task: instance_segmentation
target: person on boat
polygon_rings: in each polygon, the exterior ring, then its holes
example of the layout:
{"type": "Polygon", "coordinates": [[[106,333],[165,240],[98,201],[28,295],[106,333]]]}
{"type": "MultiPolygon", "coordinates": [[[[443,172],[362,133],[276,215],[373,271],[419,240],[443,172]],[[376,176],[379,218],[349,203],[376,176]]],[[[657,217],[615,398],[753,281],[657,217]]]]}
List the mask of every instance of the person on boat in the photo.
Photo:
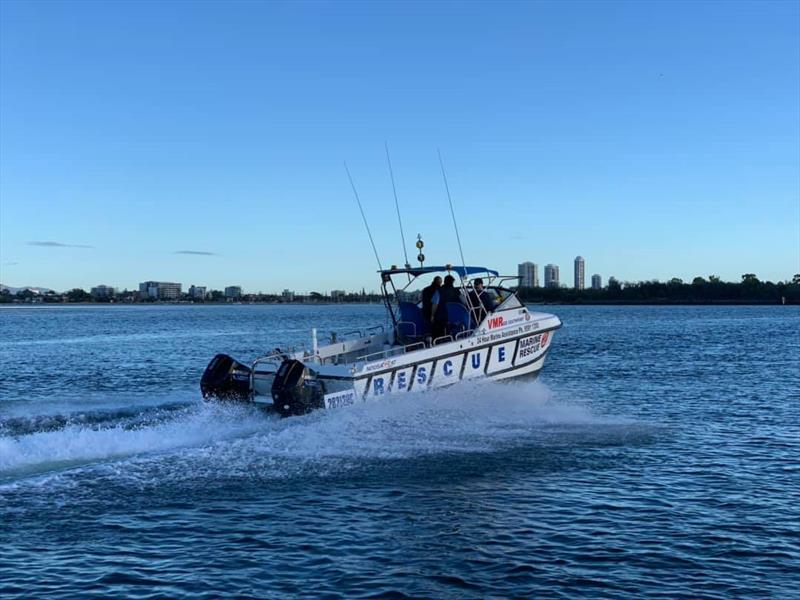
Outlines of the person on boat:
{"type": "Polygon", "coordinates": [[[426,287],[422,290],[422,311],[424,319],[428,323],[432,323],[434,314],[433,305],[433,300],[434,296],[438,291],[442,284],[442,279],[440,276],[436,276],[430,285],[426,287]]]}
{"type": "Polygon", "coordinates": [[[454,284],[455,280],[453,276],[447,275],[441,288],[435,293],[432,301],[433,305],[433,320],[432,331],[434,340],[439,337],[444,336],[447,328],[448,316],[446,305],[450,302],[464,304],[461,291],[455,288],[454,284]]]}
{"type": "Polygon", "coordinates": [[[476,321],[476,324],[482,322],[488,312],[492,312],[495,308],[495,304],[490,294],[485,291],[482,278],[476,278],[473,282],[473,288],[469,293],[469,302],[471,306],[472,314],[476,321]]]}

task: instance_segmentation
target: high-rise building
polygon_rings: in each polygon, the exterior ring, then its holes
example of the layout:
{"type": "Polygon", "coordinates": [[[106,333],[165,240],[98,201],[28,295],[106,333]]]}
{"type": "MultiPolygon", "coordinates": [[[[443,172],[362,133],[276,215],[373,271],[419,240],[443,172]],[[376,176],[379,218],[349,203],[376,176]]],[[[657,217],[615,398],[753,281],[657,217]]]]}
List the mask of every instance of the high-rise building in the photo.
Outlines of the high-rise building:
{"type": "Polygon", "coordinates": [[[576,256],[574,263],[574,288],[577,290],[583,290],[585,287],[585,262],[582,256],[576,256]]]}
{"type": "Polygon", "coordinates": [[[602,279],[600,275],[598,274],[593,274],[591,280],[591,286],[593,290],[598,290],[602,289],[602,279]]]}
{"type": "Polygon", "coordinates": [[[192,299],[197,300],[201,300],[205,299],[206,293],[207,290],[205,286],[198,286],[192,285],[189,289],[189,295],[192,299]]]}
{"type": "Polygon", "coordinates": [[[242,295],[242,288],[239,286],[227,286],[224,291],[224,295],[226,299],[239,299],[242,295]]]}
{"type": "Polygon", "coordinates": [[[141,298],[149,298],[157,300],[176,300],[180,299],[182,285],[180,283],[147,281],[139,284],[139,293],[141,298]]]}
{"type": "Polygon", "coordinates": [[[545,288],[558,288],[560,284],[559,283],[559,267],[553,264],[549,264],[545,266],[544,270],[545,288]]]}
{"type": "Polygon", "coordinates": [[[520,278],[520,287],[539,287],[538,265],[531,262],[524,262],[518,265],[518,275],[520,278]]]}
{"type": "Polygon", "coordinates": [[[100,300],[111,299],[116,296],[116,290],[114,287],[103,285],[98,285],[98,286],[91,288],[90,295],[96,300],[100,300]]]}

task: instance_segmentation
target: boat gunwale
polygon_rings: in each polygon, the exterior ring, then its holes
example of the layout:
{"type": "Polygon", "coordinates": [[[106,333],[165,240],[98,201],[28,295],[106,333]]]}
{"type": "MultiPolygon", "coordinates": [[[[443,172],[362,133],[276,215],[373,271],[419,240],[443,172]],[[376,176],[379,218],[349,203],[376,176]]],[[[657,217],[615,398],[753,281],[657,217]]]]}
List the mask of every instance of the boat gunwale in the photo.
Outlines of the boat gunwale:
{"type": "MultiPolygon", "coordinates": [[[[434,356],[402,366],[394,366],[381,370],[365,372],[365,368],[368,363],[364,363],[364,368],[358,372],[352,371],[350,375],[340,375],[318,374],[319,379],[356,381],[362,379],[393,372],[400,368],[414,367],[424,362],[437,361],[459,355],[491,348],[510,341],[515,341],[528,336],[559,330],[564,324],[559,322],[560,324],[533,332],[522,332],[504,339],[491,341],[468,348],[464,348],[444,354],[434,356]]],[[[276,371],[260,371],[252,370],[252,377],[259,375],[267,376],[274,375],[276,371]]],[[[514,366],[501,372],[519,367],[514,366]]],[[[440,344],[439,347],[445,347],[447,344],[440,344]]],[[[454,343],[459,340],[455,340],[449,343],[454,343]]],[[[427,346],[425,350],[431,350],[427,346]]],[[[347,367],[347,364],[339,366],[347,367]]],[[[550,349],[546,348],[545,353],[550,349]]],[[[399,356],[405,356],[409,353],[399,356]]]]}

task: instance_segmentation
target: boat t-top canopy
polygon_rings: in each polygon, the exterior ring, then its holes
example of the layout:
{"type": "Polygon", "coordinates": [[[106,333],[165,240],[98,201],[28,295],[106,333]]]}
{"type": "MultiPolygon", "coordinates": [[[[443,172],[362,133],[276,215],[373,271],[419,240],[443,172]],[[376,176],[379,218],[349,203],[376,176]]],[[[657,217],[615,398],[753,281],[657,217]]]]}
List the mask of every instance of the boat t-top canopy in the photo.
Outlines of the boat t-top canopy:
{"type": "Polygon", "coordinates": [[[380,271],[382,276],[390,276],[398,274],[408,274],[414,277],[417,277],[424,274],[442,272],[454,272],[463,277],[475,274],[484,273],[495,276],[499,275],[498,271],[483,267],[473,266],[465,266],[445,265],[443,266],[431,266],[404,268],[393,268],[380,271]]]}

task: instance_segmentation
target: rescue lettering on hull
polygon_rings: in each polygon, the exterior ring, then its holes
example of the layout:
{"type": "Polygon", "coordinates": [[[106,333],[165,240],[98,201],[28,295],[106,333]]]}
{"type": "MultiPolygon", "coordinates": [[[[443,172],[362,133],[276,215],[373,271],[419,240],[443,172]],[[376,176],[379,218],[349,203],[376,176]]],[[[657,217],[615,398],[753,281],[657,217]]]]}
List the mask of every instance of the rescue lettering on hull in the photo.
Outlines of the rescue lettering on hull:
{"type": "Polygon", "coordinates": [[[410,382],[410,390],[416,391],[427,388],[431,379],[433,363],[432,361],[422,363],[418,364],[413,378],[410,382]]]}
{"type": "Polygon", "coordinates": [[[542,334],[539,334],[520,339],[518,348],[517,359],[517,363],[526,362],[534,357],[534,355],[540,351],[541,347],[542,334]]]}
{"type": "Polygon", "coordinates": [[[483,348],[469,353],[465,366],[464,366],[462,379],[470,379],[476,377],[484,376],[489,353],[489,348],[483,348]]]}
{"type": "Polygon", "coordinates": [[[373,378],[372,385],[372,395],[375,396],[383,395],[385,393],[387,386],[386,384],[388,376],[377,376],[373,378]]]}
{"type": "Polygon", "coordinates": [[[514,352],[515,341],[512,340],[493,347],[489,356],[489,362],[486,373],[490,375],[495,372],[508,369],[513,365],[511,363],[514,352]]]}
{"type": "Polygon", "coordinates": [[[391,389],[392,392],[408,392],[412,383],[412,377],[413,367],[408,367],[403,369],[399,369],[394,373],[394,377],[391,389]]]}
{"type": "Polygon", "coordinates": [[[435,386],[445,385],[456,382],[460,379],[463,361],[465,356],[464,354],[460,354],[438,361],[436,367],[436,372],[431,385],[435,386]]]}
{"type": "MultiPolygon", "coordinates": [[[[407,364],[370,377],[359,377],[354,380],[354,397],[365,400],[399,392],[414,392],[449,385],[462,380],[486,377],[492,378],[496,373],[505,378],[515,376],[512,371],[528,372],[541,362],[547,345],[552,339],[552,333],[548,331],[540,333],[527,333],[532,324],[521,326],[509,327],[476,337],[479,347],[464,349],[459,353],[441,358],[434,361],[429,360],[415,364],[407,364]]],[[[347,402],[338,399],[336,403],[347,402]]],[[[510,320],[504,320],[506,326],[510,320]]]]}

